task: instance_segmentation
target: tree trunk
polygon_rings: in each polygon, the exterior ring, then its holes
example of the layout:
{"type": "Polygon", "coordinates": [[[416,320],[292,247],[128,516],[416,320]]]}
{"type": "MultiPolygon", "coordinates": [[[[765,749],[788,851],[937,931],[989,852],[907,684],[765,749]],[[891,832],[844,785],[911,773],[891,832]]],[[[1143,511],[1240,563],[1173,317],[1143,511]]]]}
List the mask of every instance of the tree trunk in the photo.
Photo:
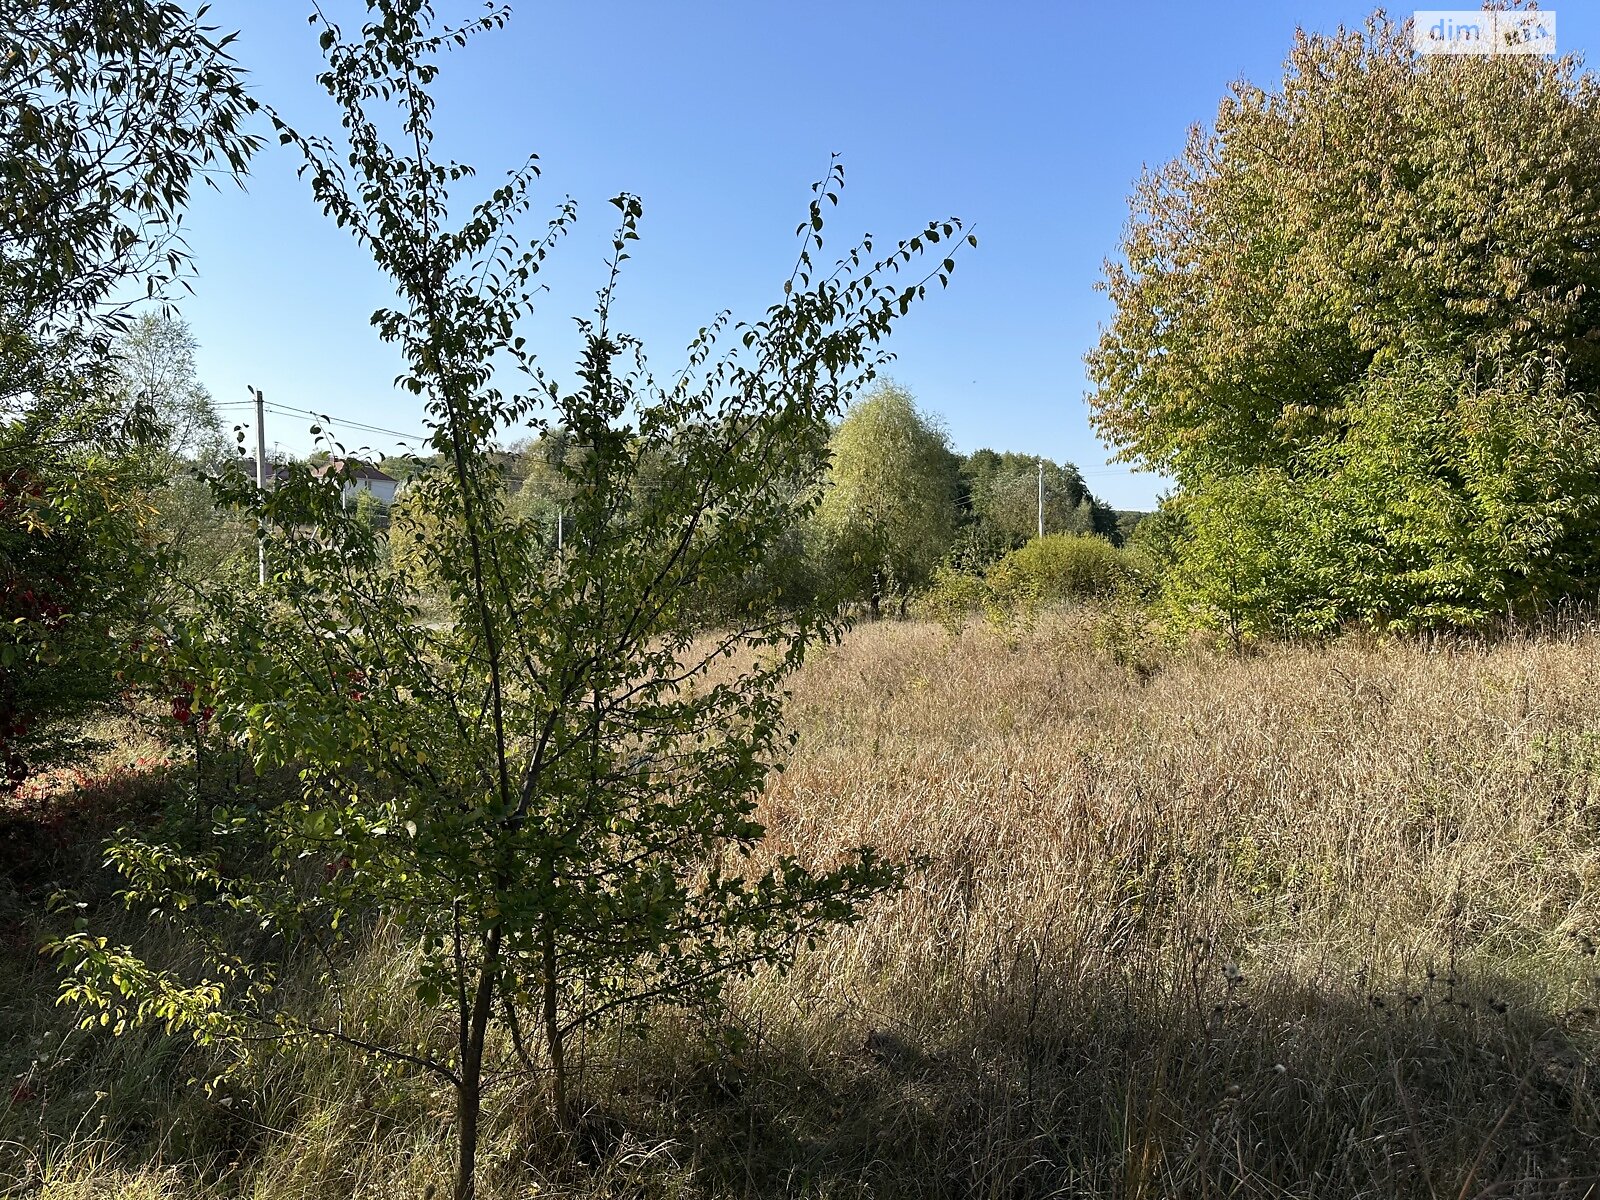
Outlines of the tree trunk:
{"type": "Polygon", "coordinates": [[[483,1051],[496,981],[501,933],[497,927],[486,936],[480,975],[462,1044],[463,1053],[457,1095],[458,1165],[454,1200],[476,1200],[475,1171],[481,1103],[483,1051]]]}
{"type": "Polygon", "coordinates": [[[881,574],[875,570],[872,577],[872,588],[869,603],[871,619],[876,621],[880,618],[881,598],[881,574]]]}
{"type": "Polygon", "coordinates": [[[457,1085],[458,1164],[455,1192],[456,1200],[475,1200],[475,1163],[478,1135],[478,1123],[481,1100],[481,1084],[479,1079],[469,1079],[464,1076],[457,1085]]]}
{"type": "Polygon", "coordinates": [[[192,716],[194,740],[195,770],[195,820],[202,829],[205,827],[207,814],[204,794],[205,780],[204,770],[205,768],[203,739],[200,727],[201,717],[192,716]]]}
{"type": "Polygon", "coordinates": [[[553,924],[547,924],[542,935],[542,993],[543,1009],[542,1018],[551,1067],[551,1102],[553,1115],[557,1125],[563,1131],[569,1130],[572,1124],[567,1089],[566,1067],[564,1053],[564,1037],[559,1020],[558,989],[559,979],[556,960],[554,928],[553,924]]]}

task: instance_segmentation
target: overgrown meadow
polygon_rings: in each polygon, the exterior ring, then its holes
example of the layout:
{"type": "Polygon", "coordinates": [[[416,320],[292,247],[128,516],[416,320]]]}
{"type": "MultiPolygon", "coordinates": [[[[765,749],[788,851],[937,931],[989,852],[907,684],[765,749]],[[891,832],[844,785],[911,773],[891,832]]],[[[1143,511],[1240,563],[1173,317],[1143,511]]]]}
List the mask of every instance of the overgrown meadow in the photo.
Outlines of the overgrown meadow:
{"type": "MultiPolygon", "coordinates": [[[[898,321],[941,294],[978,245],[970,216],[921,217],[885,238],[852,234],[838,155],[812,185],[765,310],[707,312],[682,357],[634,337],[622,304],[646,204],[627,191],[598,204],[611,236],[572,361],[555,362],[534,314],[580,207],[526,144],[496,146],[481,177],[434,134],[461,125],[522,132],[512,110],[475,113],[436,80],[513,20],[511,8],[396,0],[310,7],[324,120],[258,88],[239,35],[176,0],[0,0],[0,753],[0,1194],[44,1200],[960,1198],[1374,1200],[1600,1197],[1600,697],[1600,82],[1574,54],[1433,55],[1404,18],[1295,34],[1276,83],[1234,82],[1175,158],[1140,175],[1100,282],[1111,316],[1087,354],[1087,418],[1114,457],[1171,485],[1153,514],[1110,508],[1073,465],[1042,457],[1064,414],[1039,406],[1035,447],[958,450],[943,422],[893,379],[898,321]],[[392,407],[316,417],[309,456],[267,455],[265,425],[295,416],[278,387],[214,401],[179,306],[202,268],[183,232],[193,187],[244,182],[265,154],[288,156],[317,210],[369,259],[383,307],[359,312],[396,358],[392,407]],[[424,425],[401,454],[346,447],[341,426],[399,438],[424,425]]],[[[539,53],[627,86],[604,46],[556,47],[531,34],[539,53]]],[[[293,341],[262,328],[236,341],[257,371],[293,341]]],[[[1053,252],[1010,231],[1032,277],[1053,252]]]]}
{"type": "MultiPolygon", "coordinates": [[[[709,1012],[658,1011],[646,1036],[603,1030],[581,1046],[585,1114],[573,1139],[553,1129],[536,1085],[521,1083],[486,1136],[483,1193],[490,1196],[1544,1197],[1593,1195],[1600,1147],[1595,1071],[1600,1050],[1600,821],[1595,811],[1600,634],[1581,622],[1525,637],[1272,646],[1244,656],[1108,634],[1106,616],[1086,607],[1007,628],[888,622],[860,627],[803,669],[788,710],[801,739],[760,803],[768,854],[794,852],[817,863],[864,841],[913,866],[905,889],[876,903],[862,924],[823,937],[788,973],[762,972],[709,1012]]],[[[451,1168],[448,1097],[435,1085],[367,1072],[329,1049],[267,1056],[206,1092],[224,1062],[158,1031],[115,1038],[51,1004],[55,969],[33,949],[52,924],[83,910],[115,931],[149,940],[141,918],[116,914],[94,839],[131,812],[181,819],[190,768],[159,768],[160,744],[122,734],[87,787],[14,803],[7,815],[5,1191],[42,1197],[413,1197],[446,1192],[451,1168]],[[64,885],[89,907],[35,920],[37,894],[64,885]]],[[[373,1025],[445,1037],[385,983],[410,950],[375,926],[358,965],[373,1025]]],[[[312,963],[288,1002],[311,1012],[321,1003],[312,963]]]]}

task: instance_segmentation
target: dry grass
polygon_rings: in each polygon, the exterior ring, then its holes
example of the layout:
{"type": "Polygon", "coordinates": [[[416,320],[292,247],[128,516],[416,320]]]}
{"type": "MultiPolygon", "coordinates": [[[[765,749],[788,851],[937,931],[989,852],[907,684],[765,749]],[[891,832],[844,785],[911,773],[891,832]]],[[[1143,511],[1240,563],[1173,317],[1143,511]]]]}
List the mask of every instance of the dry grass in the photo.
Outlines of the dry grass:
{"type": "Polygon", "coordinates": [[[796,847],[866,842],[929,862],[911,889],[751,1000],[770,1023],[803,1027],[814,1057],[862,1064],[849,1081],[878,1126],[847,1152],[832,1144],[817,1163],[888,1193],[1121,1195],[1471,1195],[1526,1179],[1539,1195],[1600,1168],[1595,1076],[1600,808],[1592,806],[1600,757],[1600,645],[1590,638],[1499,645],[1276,647],[1243,661],[1197,653],[1173,658],[1144,682],[1095,652],[1087,623],[1063,620],[1014,643],[973,631],[956,643],[924,626],[867,629],[805,677],[796,700],[804,750],[767,803],[773,838],[796,847]]]}
{"type": "MultiPolygon", "coordinates": [[[[861,629],[806,668],[792,705],[802,744],[764,802],[773,847],[823,855],[862,842],[925,864],[907,890],[804,956],[792,972],[742,983],[713,1020],[666,1017],[648,1045],[598,1048],[590,1085],[596,1145],[552,1168],[550,1138],[526,1112],[496,1135],[488,1194],[718,1196],[1419,1197],[1600,1196],[1600,966],[1600,639],[1591,634],[1484,645],[1344,642],[1330,648],[1272,647],[1244,660],[1188,651],[1132,673],[1096,646],[1092,619],[1063,618],[1017,638],[893,623],[861,629]]],[[[397,1102],[410,1122],[373,1118],[374,1097],[330,1074],[324,1101],[285,1104],[235,1180],[262,1200],[314,1195],[414,1196],[443,1169],[445,1129],[414,1094],[397,1102]]],[[[96,1158],[95,1174],[57,1169],[47,1195],[69,1196],[115,1166],[96,1158]]],[[[154,1169],[137,1184],[152,1196],[205,1194],[154,1169]]]]}

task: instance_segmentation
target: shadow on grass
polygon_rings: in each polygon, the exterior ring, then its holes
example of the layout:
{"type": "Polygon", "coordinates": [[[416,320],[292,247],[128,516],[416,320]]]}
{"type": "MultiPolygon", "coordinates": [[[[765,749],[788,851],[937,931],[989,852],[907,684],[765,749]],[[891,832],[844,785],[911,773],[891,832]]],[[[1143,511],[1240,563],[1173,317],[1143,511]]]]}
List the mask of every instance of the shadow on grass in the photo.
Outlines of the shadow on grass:
{"type": "MultiPolygon", "coordinates": [[[[536,1087],[505,1113],[495,1153],[484,1155],[485,1200],[549,1193],[582,1196],[830,1197],[1329,1198],[1600,1197],[1600,1074],[1594,1009],[1543,1014],[1510,983],[1432,981],[1355,1001],[1291,983],[1227,986],[1197,1005],[1176,993],[1030,1005],[1025,997],[992,997],[984,1010],[954,1016],[937,1039],[865,1025],[848,1014],[759,1028],[735,1012],[720,1026],[665,1020],[647,1041],[595,1068],[588,1088],[594,1107],[579,1138],[560,1138],[543,1117],[536,1087]]],[[[290,1196],[261,1179],[307,1151],[306,1128],[328,1129],[322,1194],[337,1195],[357,1156],[369,1155],[362,1177],[448,1138],[448,1107],[425,1089],[371,1088],[331,1070],[281,1064],[256,1093],[208,1097],[183,1081],[203,1069],[193,1049],[151,1032],[114,1040],[97,1031],[27,1043],[34,1058],[29,1094],[0,1097],[0,1137],[63,1147],[92,1134],[127,1164],[176,1168],[189,1183],[182,1196],[290,1196]],[[354,1135],[356,1126],[382,1131],[382,1146],[354,1135]]],[[[38,996],[50,969],[40,964],[8,984],[38,996]]],[[[301,1164],[296,1188],[317,1173],[301,1164]]],[[[411,1195],[393,1188],[360,1194],[411,1195]]]]}
{"type": "Polygon", "coordinates": [[[612,1101],[612,1130],[628,1128],[637,1145],[672,1138],[705,1194],[909,1197],[1381,1197],[1600,1196],[1600,1072],[1592,1008],[1551,1016],[1523,1004],[1511,983],[1462,987],[1432,979],[1410,992],[1334,1001],[1318,990],[1279,985],[1259,1003],[1241,986],[1204,1011],[1127,1002],[1019,1022],[1009,1012],[991,1026],[968,1024],[935,1047],[886,1030],[868,1030],[851,1048],[821,1060],[781,1033],[733,1057],[703,1041],[697,1061],[641,1104],[633,1089],[651,1090],[649,1075],[636,1075],[612,1101]]]}
{"type": "MultiPolygon", "coordinates": [[[[648,1041],[598,1050],[588,1090],[594,1106],[581,1137],[566,1140],[547,1126],[534,1088],[504,1115],[498,1150],[486,1156],[484,1200],[529,1196],[531,1187],[578,1196],[1046,1197],[1152,1199],[1600,1197],[1600,1015],[1589,1001],[1553,1012],[1547,989],[1478,973],[1363,986],[1360,980],[1250,979],[1190,948],[1154,978],[1128,974],[1087,984],[1043,952],[967,989],[955,1011],[914,1004],[937,1028],[902,1028],[800,998],[801,984],[771,1016],[752,1000],[736,1001],[715,1024],[664,1018],[648,1041]]],[[[320,1194],[337,1195],[355,1158],[370,1155],[370,1174],[448,1140],[448,1106],[425,1088],[365,1087],[359,1070],[281,1061],[249,1092],[208,1096],[187,1082],[208,1071],[202,1052],[150,1030],[118,1039],[101,1030],[69,1032],[72,1016],[54,1007],[55,970],[37,957],[37,926],[0,944],[0,1017],[10,1032],[0,1070],[0,1139],[22,1166],[0,1162],[0,1187],[38,1177],[40,1157],[90,1137],[126,1164],[178,1169],[187,1196],[287,1197],[325,1168],[320,1194]],[[324,1129],[323,1166],[301,1164],[294,1190],[260,1181],[304,1152],[308,1127],[324,1129]]],[[[3,868],[10,896],[33,896],[61,872],[83,879],[101,832],[162,800],[160,780],[115,780],[109,793],[83,788],[60,807],[4,813],[0,829],[14,853],[3,868]]],[[[96,904],[114,934],[116,905],[104,893],[96,904]]],[[[372,1194],[412,1195],[399,1185],[372,1194]]]]}

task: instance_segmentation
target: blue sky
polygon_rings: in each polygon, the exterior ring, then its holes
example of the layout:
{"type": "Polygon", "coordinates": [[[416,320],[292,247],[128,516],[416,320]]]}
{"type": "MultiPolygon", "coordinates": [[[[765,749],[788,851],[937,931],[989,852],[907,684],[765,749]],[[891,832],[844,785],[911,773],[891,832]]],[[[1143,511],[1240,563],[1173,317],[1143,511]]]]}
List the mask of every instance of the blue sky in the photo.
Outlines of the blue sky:
{"type": "MultiPolygon", "coordinates": [[[[832,151],[842,155],[848,182],[830,232],[834,250],[867,231],[885,240],[911,234],[930,218],[958,215],[976,229],[981,246],[964,254],[951,287],[911,314],[896,333],[894,377],[944,422],[957,449],[1023,450],[1077,463],[1096,492],[1118,507],[1151,507],[1163,483],[1113,463],[1089,426],[1082,359],[1109,311],[1094,285],[1126,222],[1126,197],[1140,169],[1176,155],[1191,123],[1210,118],[1231,79],[1274,82],[1298,24],[1318,31],[1361,22],[1371,6],[1320,0],[1190,3],[903,3],[898,0],[516,0],[511,25],[446,58],[439,83],[439,151],[476,166],[486,184],[534,151],[544,164],[534,221],[570,195],[579,203],[579,230],[556,253],[542,310],[524,332],[553,366],[569,362],[577,346],[571,316],[585,312],[599,283],[613,211],[605,200],[624,189],[642,196],[646,217],[618,304],[621,325],[642,337],[659,372],[669,374],[692,333],[722,307],[753,318],[775,299],[794,257],[793,230],[832,151]]],[[[246,191],[203,192],[187,217],[200,275],[182,310],[200,343],[200,376],[224,405],[247,400],[246,385],[261,387],[274,407],[310,409],[397,431],[421,430],[420,405],[390,387],[398,362],[367,325],[387,290],[358,247],[318,213],[288,151],[273,145],[257,160],[246,191]]],[[[308,132],[333,129],[336,119],[313,79],[320,62],[305,0],[220,0],[210,11],[218,24],[241,31],[235,50],[259,94],[308,132]]],[[[1600,35],[1600,10],[1555,4],[1562,50],[1588,50],[1600,35]]],[[[309,450],[308,421],[269,415],[268,440],[296,453],[309,450]]],[[[357,0],[324,0],[329,16],[354,26],[363,18],[357,0]]],[[[350,429],[347,444],[392,449],[393,438],[350,429]]],[[[437,0],[444,17],[478,11],[478,6],[437,0]]]]}

